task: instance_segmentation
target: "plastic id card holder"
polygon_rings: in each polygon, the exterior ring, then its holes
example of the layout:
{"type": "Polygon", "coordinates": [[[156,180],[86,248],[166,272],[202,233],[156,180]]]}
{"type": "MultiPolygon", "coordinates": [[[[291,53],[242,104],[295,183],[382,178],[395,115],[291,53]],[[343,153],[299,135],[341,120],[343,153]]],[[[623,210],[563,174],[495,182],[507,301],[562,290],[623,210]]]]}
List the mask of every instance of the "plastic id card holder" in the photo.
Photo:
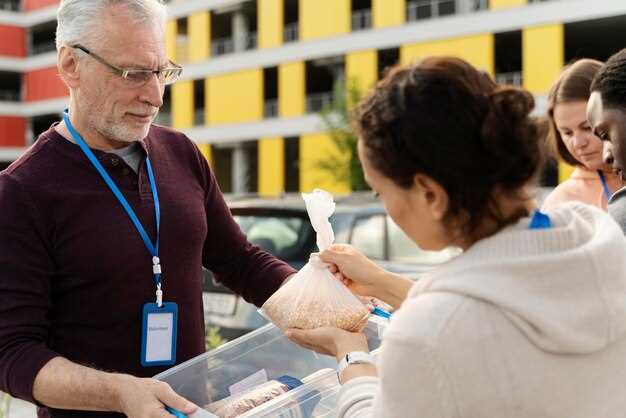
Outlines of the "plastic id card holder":
{"type": "Polygon", "coordinates": [[[168,302],[159,307],[156,303],[146,303],[143,308],[142,333],[141,366],[145,367],[162,366],[169,366],[175,364],[176,360],[176,348],[177,330],[178,308],[176,303],[168,302]]]}

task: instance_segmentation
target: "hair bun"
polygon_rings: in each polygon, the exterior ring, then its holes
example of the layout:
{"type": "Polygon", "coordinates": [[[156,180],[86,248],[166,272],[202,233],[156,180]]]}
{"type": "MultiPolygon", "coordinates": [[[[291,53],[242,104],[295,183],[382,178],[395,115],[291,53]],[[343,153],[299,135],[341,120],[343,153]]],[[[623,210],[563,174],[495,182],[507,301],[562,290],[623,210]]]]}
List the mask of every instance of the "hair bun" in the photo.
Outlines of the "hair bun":
{"type": "Polygon", "coordinates": [[[501,87],[488,95],[488,109],[482,125],[481,132],[484,147],[498,167],[493,171],[494,181],[514,184],[524,178],[531,177],[537,166],[538,134],[538,127],[536,122],[530,118],[530,114],[534,108],[535,102],[533,95],[525,90],[512,87],[501,87]]]}

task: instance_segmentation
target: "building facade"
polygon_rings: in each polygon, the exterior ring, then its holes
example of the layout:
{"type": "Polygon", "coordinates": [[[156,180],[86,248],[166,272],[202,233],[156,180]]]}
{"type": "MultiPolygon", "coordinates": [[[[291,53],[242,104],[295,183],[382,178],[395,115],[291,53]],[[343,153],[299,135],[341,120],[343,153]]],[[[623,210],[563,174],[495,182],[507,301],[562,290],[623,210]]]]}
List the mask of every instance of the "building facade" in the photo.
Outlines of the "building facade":
{"type": "MultiPolygon", "coordinates": [[[[318,112],[332,101],[333,88],[339,80],[354,82],[364,91],[372,86],[388,66],[417,60],[428,55],[457,55],[493,75],[498,81],[524,86],[536,95],[539,113],[545,108],[545,95],[566,62],[588,56],[602,60],[626,46],[626,1],[618,0],[182,0],[168,2],[167,46],[169,58],[186,67],[181,81],[167,88],[158,122],[182,130],[197,143],[213,168],[224,192],[272,195],[321,187],[337,193],[350,192],[349,184],[319,167],[319,161],[338,151],[335,142],[325,133],[318,112]]],[[[0,169],[18,156],[57,119],[67,103],[67,90],[57,75],[54,41],[56,0],[0,0],[0,169]]],[[[562,179],[570,169],[560,165],[559,174],[562,179]]]]}

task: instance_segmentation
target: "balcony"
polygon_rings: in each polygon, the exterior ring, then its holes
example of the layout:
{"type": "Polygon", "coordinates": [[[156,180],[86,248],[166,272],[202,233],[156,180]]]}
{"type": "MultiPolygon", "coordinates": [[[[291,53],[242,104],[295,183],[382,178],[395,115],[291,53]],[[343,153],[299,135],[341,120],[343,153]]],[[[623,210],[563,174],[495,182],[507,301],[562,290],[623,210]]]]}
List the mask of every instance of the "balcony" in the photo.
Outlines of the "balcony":
{"type": "Polygon", "coordinates": [[[278,99],[273,99],[269,100],[266,100],[264,104],[264,117],[267,118],[273,118],[278,117],[278,99]]]}
{"type": "Polygon", "coordinates": [[[298,41],[299,37],[299,25],[296,21],[296,23],[293,23],[285,25],[284,30],[284,41],[285,43],[294,42],[298,41]]]}
{"type": "Polygon", "coordinates": [[[430,19],[458,14],[469,13],[488,9],[488,0],[411,0],[407,2],[407,21],[413,21],[426,19],[430,19]]]}
{"type": "Polygon", "coordinates": [[[20,93],[16,91],[8,90],[0,90],[0,102],[4,101],[5,102],[19,102],[20,100],[20,93]]]}
{"type": "Polygon", "coordinates": [[[31,48],[31,54],[34,55],[45,53],[47,52],[56,51],[56,44],[54,40],[52,40],[52,41],[39,43],[37,44],[33,44],[31,48]]]}
{"type": "Polygon", "coordinates": [[[521,87],[523,82],[522,72],[510,72],[506,73],[502,73],[496,74],[495,78],[497,83],[503,85],[509,85],[521,87]]]}
{"type": "Polygon", "coordinates": [[[220,39],[214,39],[211,43],[212,55],[215,56],[229,54],[234,52],[234,40],[231,38],[222,38],[220,39]]]}
{"type": "Polygon", "coordinates": [[[333,92],[325,92],[319,93],[309,94],[306,98],[306,113],[318,113],[332,105],[333,99],[333,92]]]}
{"type": "Polygon", "coordinates": [[[364,10],[359,10],[352,13],[352,31],[356,31],[368,29],[372,27],[372,13],[371,9],[362,9],[364,10]]]}
{"type": "Polygon", "coordinates": [[[0,11],[9,11],[16,12],[20,10],[20,4],[19,0],[0,0],[0,11]]]}

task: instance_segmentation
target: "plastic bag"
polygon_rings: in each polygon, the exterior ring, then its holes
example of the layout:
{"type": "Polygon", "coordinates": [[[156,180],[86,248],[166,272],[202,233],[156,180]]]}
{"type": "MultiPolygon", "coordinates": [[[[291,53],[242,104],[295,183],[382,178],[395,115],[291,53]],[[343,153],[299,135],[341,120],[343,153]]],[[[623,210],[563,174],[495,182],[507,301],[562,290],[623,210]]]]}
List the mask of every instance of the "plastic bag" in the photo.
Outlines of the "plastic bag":
{"type": "Polygon", "coordinates": [[[234,418],[239,416],[254,408],[282,395],[290,390],[302,385],[302,382],[290,376],[283,376],[277,379],[267,382],[247,391],[218,401],[205,406],[205,409],[215,414],[221,418],[234,418]]]}
{"type": "MultiPolygon", "coordinates": [[[[342,283],[333,276],[328,269],[328,265],[322,262],[317,255],[313,254],[308,263],[273,295],[268,299],[261,309],[262,313],[281,329],[293,328],[308,329],[330,326],[350,331],[361,331],[366,325],[370,310],[342,283]]],[[[335,209],[335,204],[331,194],[322,190],[316,189],[312,194],[302,194],[313,227],[317,234],[317,244],[320,251],[327,249],[334,241],[334,234],[328,218],[332,215],[335,209]]]]}

